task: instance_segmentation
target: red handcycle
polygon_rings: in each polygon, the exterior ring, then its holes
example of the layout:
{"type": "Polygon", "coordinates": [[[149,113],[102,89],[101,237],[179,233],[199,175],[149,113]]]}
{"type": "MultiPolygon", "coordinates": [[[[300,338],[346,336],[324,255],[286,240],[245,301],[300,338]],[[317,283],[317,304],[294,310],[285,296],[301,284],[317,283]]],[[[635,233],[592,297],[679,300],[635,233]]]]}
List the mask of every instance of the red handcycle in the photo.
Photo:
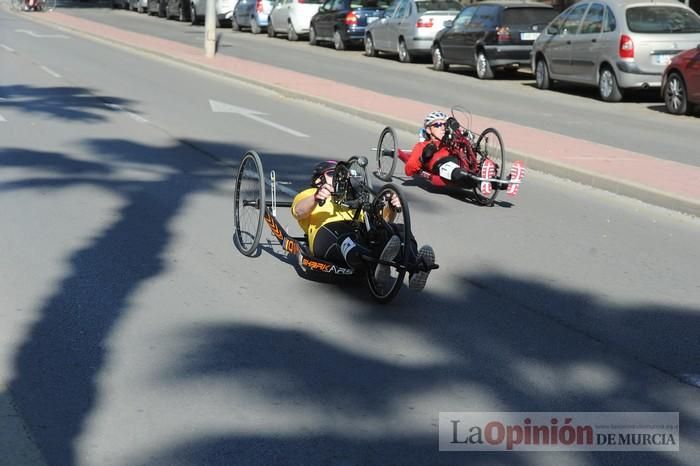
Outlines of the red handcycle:
{"type": "MultiPolygon", "coordinates": [[[[493,206],[499,191],[505,190],[508,195],[516,196],[525,174],[525,167],[522,161],[514,161],[507,176],[504,144],[500,133],[494,128],[488,128],[479,134],[471,131],[471,119],[461,107],[456,106],[451,108],[452,124],[448,124],[443,142],[448,148],[451,154],[458,158],[460,167],[476,182],[473,191],[477,202],[482,205],[493,206]]],[[[393,128],[387,127],[381,132],[376,149],[377,164],[378,168],[374,173],[379,179],[389,182],[393,177],[397,158],[406,163],[412,151],[397,148],[397,136],[393,128]]],[[[435,187],[458,186],[454,183],[426,170],[422,170],[415,176],[426,180],[435,187]]]]}

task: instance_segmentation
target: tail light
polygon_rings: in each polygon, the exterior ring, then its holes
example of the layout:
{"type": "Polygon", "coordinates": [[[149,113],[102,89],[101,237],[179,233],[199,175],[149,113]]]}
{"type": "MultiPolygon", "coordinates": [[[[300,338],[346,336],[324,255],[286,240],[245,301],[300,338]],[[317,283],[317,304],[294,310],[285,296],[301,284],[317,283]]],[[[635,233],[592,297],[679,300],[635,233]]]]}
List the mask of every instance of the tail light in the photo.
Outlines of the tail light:
{"type": "Polygon", "coordinates": [[[263,11],[263,1],[261,0],[256,0],[256,10],[258,13],[262,13],[263,11]]]}
{"type": "Polygon", "coordinates": [[[358,18],[355,13],[351,11],[351,12],[347,13],[345,17],[344,23],[349,26],[356,26],[358,22],[358,18]]]}
{"type": "Polygon", "coordinates": [[[497,35],[497,40],[499,43],[502,42],[510,42],[511,40],[511,34],[508,26],[502,26],[502,27],[498,27],[496,31],[497,35]]]}
{"type": "Polygon", "coordinates": [[[305,0],[297,0],[298,3],[301,4],[305,3],[305,0]]]}
{"type": "Polygon", "coordinates": [[[634,45],[633,41],[630,36],[625,35],[621,35],[620,39],[619,50],[619,56],[624,59],[634,59],[634,45]]]}
{"type": "Polygon", "coordinates": [[[429,18],[425,19],[423,18],[419,18],[416,24],[416,28],[429,28],[433,27],[433,18],[429,18]]]}

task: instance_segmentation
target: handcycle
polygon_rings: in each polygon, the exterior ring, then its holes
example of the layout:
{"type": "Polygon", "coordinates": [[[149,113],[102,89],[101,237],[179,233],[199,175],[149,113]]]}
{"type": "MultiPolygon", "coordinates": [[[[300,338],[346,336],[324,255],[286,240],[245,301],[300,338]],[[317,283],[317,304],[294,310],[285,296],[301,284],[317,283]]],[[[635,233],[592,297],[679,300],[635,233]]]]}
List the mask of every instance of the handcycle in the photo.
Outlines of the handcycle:
{"type": "Polygon", "coordinates": [[[276,175],[274,171],[270,172],[269,184],[271,189],[271,199],[266,198],[265,180],[260,156],[252,149],[243,156],[237,172],[234,196],[234,243],[239,251],[246,256],[254,256],[260,243],[263,221],[267,225],[286,253],[296,256],[299,271],[310,278],[337,278],[364,275],[370,292],[374,299],[381,303],[386,303],[392,300],[401,288],[406,274],[438,268],[436,264],[429,266],[422,262],[417,262],[410,252],[412,238],[408,203],[400,190],[394,184],[385,184],[375,193],[371,188],[365,168],[368,162],[367,158],[354,156],[345,161],[338,162],[333,179],[334,193],[330,201],[354,210],[352,225],[362,243],[373,253],[361,256],[368,267],[362,270],[355,270],[344,264],[334,263],[314,256],[310,251],[306,236],[291,236],[277,218],[277,207],[291,207],[293,202],[277,201],[276,175]],[[395,259],[390,261],[379,261],[379,252],[388,239],[396,233],[401,240],[400,250],[395,259]],[[375,269],[379,263],[389,266],[391,271],[387,280],[380,283],[375,280],[375,269]],[[391,200],[398,196],[400,208],[393,207],[391,200]]]}
{"type": "MultiPolygon", "coordinates": [[[[479,134],[471,131],[471,120],[460,106],[454,106],[451,110],[451,117],[442,143],[449,148],[450,153],[458,158],[460,167],[465,170],[475,183],[473,190],[477,202],[482,205],[492,206],[500,190],[506,190],[507,194],[513,196],[517,195],[525,173],[525,166],[521,160],[514,161],[509,174],[505,175],[506,162],[504,144],[500,133],[494,128],[488,128],[479,134]]],[[[397,158],[406,163],[412,151],[397,148],[397,136],[393,128],[386,126],[380,134],[376,149],[377,170],[373,173],[381,180],[388,182],[392,180],[397,158]]],[[[457,186],[439,175],[422,169],[416,176],[426,180],[435,187],[457,186]]]]}
{"type": "Polygon", "coordinates": [[[41,11],[45,12],[54,10],[56,5],[56,0],[11,0],[11,8],[16,11],[41,11]]]}

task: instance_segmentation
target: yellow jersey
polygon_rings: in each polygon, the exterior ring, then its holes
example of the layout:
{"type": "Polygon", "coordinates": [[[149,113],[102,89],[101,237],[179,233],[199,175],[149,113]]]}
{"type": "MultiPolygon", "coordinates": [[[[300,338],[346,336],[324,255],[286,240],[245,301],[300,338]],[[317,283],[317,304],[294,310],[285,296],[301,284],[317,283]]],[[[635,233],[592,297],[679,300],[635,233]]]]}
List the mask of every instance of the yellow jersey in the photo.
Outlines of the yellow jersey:
{"type": "MultiPolygon", "coordinates": [[[[303,219],[296,219],[308,238],[309,246],[309,250],[313,252],[313,241],[318,230],[324,225],[332,222],[341,221],[351,221],[354,216],[354,210],[336,204],[327,199],[323,206],[316,205],[309,216],[303,219]]],[[[313,196],[316,192],[316,188],[309,188],[295,195],[292,205],[292,213],[295,212],[296,203],[309,196],[313,196]]]]}

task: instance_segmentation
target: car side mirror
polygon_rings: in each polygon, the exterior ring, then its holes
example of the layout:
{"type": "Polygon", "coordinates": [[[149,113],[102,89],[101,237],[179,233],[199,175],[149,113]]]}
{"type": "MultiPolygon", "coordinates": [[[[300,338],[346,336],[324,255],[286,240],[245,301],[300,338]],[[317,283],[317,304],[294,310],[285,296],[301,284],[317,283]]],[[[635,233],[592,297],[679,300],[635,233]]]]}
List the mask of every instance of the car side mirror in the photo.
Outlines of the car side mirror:
{"type": "Polygon", "coordinates": [[[451,28],[453,25],[454,24],[452,20],[448,20],[443,23],[444,28],[451,28]]]}
{"type": "Polygon", "coordinates": [[[559,33],[559,29],[555,26],[551,26],[547,28],[547,34],[552,35],[556,35],[559,33]]]}

